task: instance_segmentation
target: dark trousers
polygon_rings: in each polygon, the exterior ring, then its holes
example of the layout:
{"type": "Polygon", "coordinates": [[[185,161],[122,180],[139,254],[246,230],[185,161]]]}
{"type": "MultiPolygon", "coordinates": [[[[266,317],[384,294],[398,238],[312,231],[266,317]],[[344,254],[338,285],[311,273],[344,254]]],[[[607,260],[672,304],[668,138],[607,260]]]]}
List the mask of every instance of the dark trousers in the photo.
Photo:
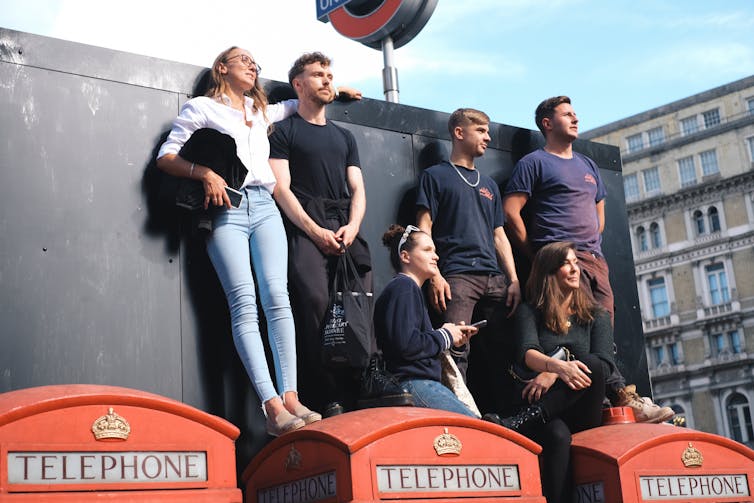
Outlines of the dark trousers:
{"type": "Polygon", "coordinates": [[[541,460],[543,492],[549,503],[567,503],[572,501],[572,476],[570,452],[572,434],[602,425],[602,402],[605,392],[605,377],[610,367],[596,356],[589,354],[579,359],[587,365],[592,372],[590,376],[592,383],[590,387],[580,390],[572,390],[559,378],[539,402],[548,420],[546,424],[540,425],[525,434],[543,447],[541,460]]]}
{"type": "MultiPolygon", "coordinates": [[[[298,389],[301,401],[315,410],[323,410],[324,406],[331,402],[339,402],[347,408],[353,408],[359,388],[360,369],[335,369],[325,366],[322,361],[321,351],[322,345],[322,330],[330,301],[330,289],[338,257],[325,255],[317,247],[305,234],[294,229],[289,229],[289,289],[297,336],[298,389]]],[[[371,271],[362,276],[362,281],[368,292],[372,290],[371,271]]],[[[327,223],[334,230],[340,226],[336,219],[327,223]]],[[[376,352],[376,345],[373,340],[372,354],[376,352]]]]}
{"type": "Polygon", "coordinates": [[[460,348],[452,348],[451,353],[476,400],[480,410],[505,410],[512,384],[506,371],[513,353],[512,338],[508,337],[509,331],[507,316],[509,310],[506,305],[508,282],[506,276],[501,274],[451,274],[445,277],[450,286],[452,299],[447,302],[447,309],[441,316],[441,322],[464,323],[468,324],[484,319],[488,320],[488,325],[472,338],[470,343],[460,348]]]}
{"type": "Polygon", "coordinates": [[[585,251],[577,251],[576,253],[581,271],[582,286],[587,288],[594,298],[597,303],[607,310],[611,318],[611,323],[614,323],[614,295],[609,280],[609,269],[606,261],[604,258],[585,251]]]}
{"type": "MultiPolygon", "coordinates": [[[[587,288],[591,293],[597,303],[607,310],[611,318],[611,322],[614,327],[614,295],[609,280],[609,269],[606,260],[602,257],[596,256],[591,253],[583,251],[577,251],[576,253],[581,271],[581,281],[582,287],[587,288]]],[[[609,375],[606,380],[607,386],[606,390],[608,398],[614,402],[617,398],[616,390],[626,387],[626,383],[625,379],[616,366],[609,375]]]]}

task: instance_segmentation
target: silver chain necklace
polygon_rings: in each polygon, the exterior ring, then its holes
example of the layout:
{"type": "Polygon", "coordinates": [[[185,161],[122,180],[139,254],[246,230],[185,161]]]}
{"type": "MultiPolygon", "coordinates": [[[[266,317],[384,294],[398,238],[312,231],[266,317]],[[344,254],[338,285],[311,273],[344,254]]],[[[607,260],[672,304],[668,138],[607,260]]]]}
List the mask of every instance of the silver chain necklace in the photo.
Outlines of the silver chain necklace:
{"type": "Polygon", "coordinates": [[[458,167],[452,162],[449,161],[451,165],[455,170],[459,177],[461,178],[463,182],[472,188],[473,188],[477,187],[480,181],[480,173],[478,170],[474,170],[477,172],[477,178],[476,182],[472,184],[472,183],[467,180],[460,171],[458,167]]]}

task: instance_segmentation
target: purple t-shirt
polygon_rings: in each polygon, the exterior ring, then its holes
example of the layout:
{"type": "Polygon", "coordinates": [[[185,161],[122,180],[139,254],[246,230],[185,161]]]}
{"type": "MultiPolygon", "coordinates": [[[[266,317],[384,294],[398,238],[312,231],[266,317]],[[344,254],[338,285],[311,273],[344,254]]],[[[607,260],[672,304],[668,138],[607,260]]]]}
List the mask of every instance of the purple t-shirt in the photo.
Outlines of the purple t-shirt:
{"type": "Polygon", "coordinates": [[[524,193],[530,196],[523,212],[523,216],[529,239],[535,250],[548,243],[559,241],[572,241],[579,250],[592,252],[602,256],[599,223],[595,204],[605,198],[606,191],[600,177],[597,165],[589,158],[574,151],[572,159],[564,159],[549,153],[542,149],[538,149],[522,158],[516,165],[505,189],[505,194],[524,193]]]}

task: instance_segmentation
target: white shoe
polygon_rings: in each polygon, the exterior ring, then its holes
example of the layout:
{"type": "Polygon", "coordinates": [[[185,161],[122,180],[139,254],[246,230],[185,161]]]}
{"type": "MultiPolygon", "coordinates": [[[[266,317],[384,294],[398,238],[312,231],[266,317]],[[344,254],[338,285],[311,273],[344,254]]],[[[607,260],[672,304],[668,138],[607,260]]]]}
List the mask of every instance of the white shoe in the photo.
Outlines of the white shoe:
{"type": "Polygon", "coordinates": [[[617,392],[619,399],[618,406],[625,406],[629,407],[633,410],[636,421],[640,423],[660,423],[671,420],[675,416],[675,412],[669,407],[661,407],[656,404],[648,397],[642,397],[637,394],[635,385],[629,385],[617,392]]]}

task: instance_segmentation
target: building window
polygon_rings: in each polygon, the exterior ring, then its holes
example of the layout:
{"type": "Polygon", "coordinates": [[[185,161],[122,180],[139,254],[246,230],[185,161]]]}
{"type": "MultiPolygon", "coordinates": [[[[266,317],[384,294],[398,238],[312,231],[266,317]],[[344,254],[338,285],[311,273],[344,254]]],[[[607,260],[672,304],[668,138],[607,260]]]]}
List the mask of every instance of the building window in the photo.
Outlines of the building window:
{"type": "Polygon", "coordinates": [[[681,359],[678,342],[675,342],[668,345],[670,363],[673,365],[678,365],[681,363],[681,359]]]}
{"type": "Polygon", "coordinates": [[[670,313],[668,297],[664,278],[654,278],[647,281],[652,309],[653,319],[669,316],[670,313]]]}
{"type": "Polygon", "coordinates": [[[699,130],[698,124],[696,116],[692,116],[681,120],[680,123],[681,134],[684,136],[694,133],[699,130]]]}
{"type": "Polygon", "coordinates": [[[710,334],[710,343],[713,356],[718,356],[724,353],[726,349],[726,346],[724,334],[720,333],[710,334]]]}
{"type": "Polygon", "coordinates": [[[741,339],[738,330],[733,330],[728,333],[730,351],[734,354],[739,354],[742,352],[742,348],[741,339]]]}
{"type": "Polygon", "coordinates": [[[643,178],[644,184],[644,189],[646,194],[658,193],[660,190],[660,183],[659,172],[657,167],[653,167],[642,171],[643,178]]]}
{"type": "Polygon", "coordinates": [[[713,149],[701,153],[700,158],[702,169],[703,176],[707,176],[719,173],[719,169],[717,160],[716,151],[713,149]]]}
{"type": "Polygon", "coordinates": [[[627,201],[633,201],[639,199],[639,189],[637,175],[635,174],[630,174],[623,177],[624,186],[624,190],[625,196],[627,201]]]}
{"type": "Polygon", "coordinates": [[[656,146],[662,144],[665,140],[664,131],[662,127],[657,127],[647,131],[648,139],[650,146],[656,146]]]}
{"type": "Polygon", "coordinates": [[[740,354],[743,350],[740,334],[738,330],[729,330],[731,331],[709,334],[710,344],[711,356],[716,357],[723,355],[740,354]]]}
{"type": "Polygon", "coordinates": [[[662,247],[662,240],[659,226],[656,222],[652,222],[649,227],[649,231],[651,244],[652,248],[656,249],[662,247]]]}
{"type": "Polygon", "coordinates": [[[747,140],[749,153],[750,155],[750,159],[754,164],[754,137],[749,137],[747,140]]]}
{"type": "Polygon", "coordinates": [[[745,396],[739,393],[734,393],[728,398],[726,408],[728,416],[730,431],[733,439],[739,442],[744,443],[751,442],[754,438],[754,432],[752,428],[752,422],[750,408],[748,401],[745,396]]]}
{"type": "Polygon", "coordinates": [[[693,218],[695,230],[697,236],[702,235],[706,233],[705,217],[701,210],[696,210],[693,214],[693,218]]]}
{"type": "Polygon", "coordinates": [[[720,118],[719,109],[714,109],[702,113],[705,129],[718,125],[721,121],[720,118]]]}
{"type": "Polygon", "coordinates": [[[754,97],[747,99],[747,105],[748,111],[750,114],[754,114],[754,97]]]}
{"type": "Polygon", "coordinates": [[[720,231],[720,221],[718,211],[715,206],[710,206],[708,210],[708,216],[710,233],[712,233],[720,231]]]}
{"type": "Polygon", "coordinates": [[[653,347],[652,349],[655,367],[659,367],[665,364],[676,365],[681,364],[682,358],[680,352],[679,345],[676,341],[672,343],[653,347]]]}
{"type": "Polygon", "coordinates": [[[711,234],[721,231],[721,226],[720,215],[716,206],[709,206],[706,210],[706,214],[702,209],[698,209],[693,212],[692,217],[695,234],[697,237],[706,234],[711,234]]]}
{"type": "Polygon", "coordinates": [[[730,296],[727,277],[723,263],[715,263],[705,267],[705,272],[709,289],[710,301],[711,305],[717,305],[729,302],[730,296]]]}
{"type": "Polygon", "coordinates": [[[663,346],[659,346],[654,348],[653,347],[655,360],[655,366],[659,366],[666,362],[665,361],[665,347],[663,346]]]}
{"type": "Polygon", "coordinates": [[[626,138],[628,151],[629,153],[637,151],[643,149],[643,141],[642,134],[640,133],[629,136],[626,138]]]}
{"type": "Polygon", "coordinates": [[[681,187],[687,187],[693,185],[697,183],[694,159],[692,156],[690,156],[678,160],[679,173],[680,177],[681,187]]]}
{"type": "Polygon", "coordinates": [[[648,240],[647,236],[647,232],[643,226],[639,226],[636,230],[636,238],[638,247],[640,252],[644,252],[649,250],[648,240]]]}

